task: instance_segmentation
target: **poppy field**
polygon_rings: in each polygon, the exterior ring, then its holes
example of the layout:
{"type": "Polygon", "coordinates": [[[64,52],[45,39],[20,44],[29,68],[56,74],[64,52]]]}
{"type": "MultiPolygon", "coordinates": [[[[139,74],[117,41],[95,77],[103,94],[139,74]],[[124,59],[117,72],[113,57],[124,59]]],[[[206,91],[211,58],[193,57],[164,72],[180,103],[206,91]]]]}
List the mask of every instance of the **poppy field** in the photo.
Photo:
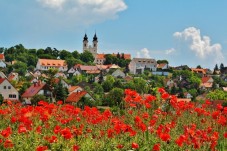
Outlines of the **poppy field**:
{"type": "Polygon", "coordinates": [[[42,151],[46,150],[61,151],[75,151],[79,150],[84,151],[108,151],[119,150],[126,151],[130,150],[151,151],[191,151],[195,150],[202,151],[222,151],[227,150],[227,108],[219,104],[215,107],[211,106],[212,102],[208,100],[201,104],[197,104],[190,102],[177,101],[176,96],[170,96],[164,89],[159,88],[155,96],[151,95],[144,97],[140,96],[136,91],[126,89],[124,98],[123,107],[119,112],[113,112],[108,109],[101,111],[94,107],[86,107],[83,109],[77,108],[76,106],[65,104],[61,101],[54,103],[48,103],[44,101],[40,101],[37,106],[23,106],[20,104],[14,104],[10,103],[1,105],[0,110],[0,150],[31,150],[42,151]]]}

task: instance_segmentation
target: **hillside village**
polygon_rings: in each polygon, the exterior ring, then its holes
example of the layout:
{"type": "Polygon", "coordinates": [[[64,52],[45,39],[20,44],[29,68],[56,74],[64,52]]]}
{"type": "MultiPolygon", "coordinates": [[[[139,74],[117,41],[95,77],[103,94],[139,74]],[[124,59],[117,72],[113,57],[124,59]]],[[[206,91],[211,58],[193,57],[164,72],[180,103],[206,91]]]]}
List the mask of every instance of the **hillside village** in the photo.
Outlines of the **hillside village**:
{"type": "Polygon", "coordinates": [[[116,106],[121,107],[125,89],[132,89],[137,91],[143,96],[155,93],[157,87],[164,87],[170,94],[177,95],[180,100],[189,101],[202,101],[206,99],[217,100],[224,102],[227,100],[227,68],[222,64],[218,65],[214,65],[214,69],[207,69],[203,68],[199,65],[192,68],[185,65],[174,67],[169,64],[167,60],[156,60],[154,55],[153,58],[132,58],[130,53],[116,51],[111,54],[103,54],[98,53],[98,38],[96,32],[93,38],[92,45],[89,45],[88,37],[85,33],[83,40],[82,54],[77,51],[70,52],[66,50],[58,50],[54,48],[47,47],[46,49],[27,49],[21,44],[8,48],[0,48],[0,100],[2,104],[8,101],[15,102],[21,102],[25,105],[37,105],[37,101],[44,100],[50,102],[54,102],[61,100],[65,103],[75,104],[80,107],[84,107],[84,105],[93,106],[107,106],[111,107],[116,106]]]}

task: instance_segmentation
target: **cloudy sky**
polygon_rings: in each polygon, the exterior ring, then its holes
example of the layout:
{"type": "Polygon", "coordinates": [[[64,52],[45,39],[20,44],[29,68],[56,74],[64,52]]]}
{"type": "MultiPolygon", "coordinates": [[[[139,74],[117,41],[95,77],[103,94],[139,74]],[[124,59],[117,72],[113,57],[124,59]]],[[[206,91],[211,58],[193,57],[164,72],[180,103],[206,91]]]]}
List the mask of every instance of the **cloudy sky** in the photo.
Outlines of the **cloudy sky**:
{"type": "Polygon", "coordinates": [[[9,47],[21,43],[27,48],[46,48],[47,46],[54,47],[61,50],[64,49],[71,51],[77,50],[82,53],[82,40],[86,31],[91,43],[95,30],[99,40],[99,53],[109,53],[118,52],[131,53],[133,57],[149,57],[157,59],[167,59],[172,66],[182,65],[186,64],[192,67],[199,66],[212,68],[217,64],[223,63],[227,66],[227,0],[221,0],[216,1],[212,0],[141,0],[143,1],[136,0],[0,0],[0,47],[9,47]]]}

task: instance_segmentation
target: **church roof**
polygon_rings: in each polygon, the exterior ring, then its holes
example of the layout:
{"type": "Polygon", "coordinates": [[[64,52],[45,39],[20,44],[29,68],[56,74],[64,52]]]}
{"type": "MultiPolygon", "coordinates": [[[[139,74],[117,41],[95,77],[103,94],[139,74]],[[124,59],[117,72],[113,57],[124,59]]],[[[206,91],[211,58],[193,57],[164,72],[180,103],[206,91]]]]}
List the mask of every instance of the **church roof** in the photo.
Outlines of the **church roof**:
{"type": "Polygon", "coordinates": [[[96,33],[95,34],[93,38],[93,41],[98,41],[98,39],[96,33]]]}
{"type": "Polygon", "coordinates": [[[88,41],[88,38],[86,32],[83,40],[84,41],[88,41]]]}

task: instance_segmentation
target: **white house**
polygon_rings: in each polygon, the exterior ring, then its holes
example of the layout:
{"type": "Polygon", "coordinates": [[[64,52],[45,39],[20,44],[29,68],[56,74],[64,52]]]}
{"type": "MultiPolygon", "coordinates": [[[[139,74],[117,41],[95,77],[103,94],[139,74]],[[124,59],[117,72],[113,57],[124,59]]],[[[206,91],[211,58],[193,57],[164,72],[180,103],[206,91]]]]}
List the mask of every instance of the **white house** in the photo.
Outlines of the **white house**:
{"type": "Polygon", "coordinates": [[[61,60],[45,59],[39,59],[36,66],[36,69],[43,71],[48,70],[52,68],[55,68],[59,70],[60,71],[64,72],[68,70],[67,64],[66,64],[65,60],[61,60]]]}
{"type": "Polygon", "coordinates": [[[0,60],[0,67],[2,68],[6,68],[6,63],[4,61],[0,60]]]}
{"type": "Polygon", "coordinates": [[[112,76],[118,78],[118,77],[125,78],[125,73],[123,72],[119,69],[118,69],[112,73],[112,76]]]}
{"type": "Polygon", "coordinates": [[[135,74],[141,74],[145,71],[144,70],[156,71],[157,67],[157,63],[155,59],[147,58],[133,58],[129,65],[129,67],[130,73],[135,74]]]}
{"type": "Polygon", "coordinates": [[[105,58],[105,54],[97,54],[95,58],[94,63],[97,65],[103,65],[106,59],[105,58]]]}
{"type": "Polygon", "coordinates": [[[5,101],[9,100],[10,101],[18,101],[19,99],[19,94],[18,92],[11,84],[6,78],[1,78],[0,76],[0,93],[3,97],[5,101]]]}
{"type": "Polygon", "coordinates": [[[170,68],[169,67],[167,63],[162,63],[157,65],[157,69],[161,69],[162,70],[170,68]]]}
{"type": "Polygon", "coordinates": [[[4,73],[0,71],[0,78],[7,78],[5,74],[4,73]]]}
{"type": "Polygon", "coordinates": [[[69,87],[68,88],[69,94],[70,94],[74,92],[79,92],[84,90],[79,86],[71,86],[69,87]]]}

